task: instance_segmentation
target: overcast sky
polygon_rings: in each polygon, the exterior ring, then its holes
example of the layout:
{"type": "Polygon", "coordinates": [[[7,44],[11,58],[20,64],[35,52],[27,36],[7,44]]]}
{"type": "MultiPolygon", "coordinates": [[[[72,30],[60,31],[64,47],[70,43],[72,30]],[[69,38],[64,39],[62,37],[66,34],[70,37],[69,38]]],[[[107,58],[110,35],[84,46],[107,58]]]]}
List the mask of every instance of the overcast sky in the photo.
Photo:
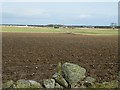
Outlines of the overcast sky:
{"type": "Polygon", "coordinates": [[[111,25],[109,24],[113,22],[117,23],[118,21],[118,3],[116,2],[71,2],[50,2],[8,2],[2,4],[2,14],[3,24],[58,24],[75,25],[111,25]]]}

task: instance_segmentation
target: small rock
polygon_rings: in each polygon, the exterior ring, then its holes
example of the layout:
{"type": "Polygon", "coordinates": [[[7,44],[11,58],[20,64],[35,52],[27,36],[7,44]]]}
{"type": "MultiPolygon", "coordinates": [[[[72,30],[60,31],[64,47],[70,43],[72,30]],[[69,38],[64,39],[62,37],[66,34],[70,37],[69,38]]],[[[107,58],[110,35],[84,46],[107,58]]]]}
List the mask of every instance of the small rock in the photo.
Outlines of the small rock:
{"type": "Polygon", "coordinates": [[[13,86],[13,88],[42,88],[42,85],[39,83],[35,81],[31,80],[26,80],[22,79],[24,80],[18,80],[13,86]]]}
{"type": "Polygon", "coordinates": [[[85,82],[92,83],[93,83],[97,80],[96,79],[91,77],[87,77],[85,80],[85,82]]]}
{"type": "Polygon", "coordinates": [[[56,72],[53,76],[53,77],[56,81],[58,83],[64,87],[68,88],[66,87],[68,87],[68,82],[67,84],[66,80],[62,77],[63,76],[57,73],[56,72]]]}
{"type": "Polygon", "coordinates": [[[68,85],[68,84],[64,78],[63,79],[62,72],[62,66],[60,61],[57,66],[57,73],[54,74],[53,77],[56,81],[58,83],[64,87],[66,87],[67,89],[68,85]]]}
{"type": "Polygon", "coordinates": [[[10,88],[14,83],[15,82],[11,80],[9,81],[8,81],[2,85],[2,88],[10,88]]]}
{"type": "Polygon", "coordinates": [[[53,79],[45,79],[44,81],[43,79],[44,86],[47,88],[54,88],[55,86],[55,80],[53,79]]]}
{"type": "Polygon", "coordinates": [[[18,80],[13,86],[13,88],[29,88],[30,86],[30,82],[26,80],[18,80]]]}
{"type": "Polygon", "coordinates": [[[88,88],[93,88],[94,86],[94,84],[86,82],[86,84],[85,82],[83,86],[87,87],[88,88]]]}
{"type": "Polygon", "coordinates": [[[94,87],[94,82],[97,80],[91,77],[87,77],[84,81],[84,86],[91,88],[94,87]]]}
{"type": "Polygon", "coordinates": [[[77,82],[83,80],[85,77],[86,69],[81,67],[81,66],[75,64],[69,63],[64,63],[62,66],[62,70],[63,76],[67,81],[67,83],[68,81],[70,85],[76,84],[77,82]]]}
{"type": "Polygon", "coordinates": [[[37,82],[32,80],[28,80],[30,83],[30,87],[33,88],[43,88],[41,84],[37,82]]]}

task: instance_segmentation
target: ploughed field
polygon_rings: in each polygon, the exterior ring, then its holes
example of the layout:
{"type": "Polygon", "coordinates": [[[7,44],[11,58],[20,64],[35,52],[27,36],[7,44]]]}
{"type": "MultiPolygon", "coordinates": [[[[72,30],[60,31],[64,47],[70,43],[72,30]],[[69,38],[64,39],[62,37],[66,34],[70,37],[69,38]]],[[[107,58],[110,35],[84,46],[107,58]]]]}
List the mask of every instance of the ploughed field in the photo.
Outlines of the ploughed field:
{"type": "Polygon", "coordinates": [[[38,81],[42,79],[51,78],[52,76],[56,71],[57,63],[60,62],[64,63],[65,62],[69,62],[77,64],[87,69],[87,73],[85,74],[95,78],[100,82],[113,80],[117,78],[118,66],[117,61],[118,63],[118,39],[116,35],[109,35],[105,36],[105,35],[100,36],[92,35],[68,34],[56,33],[3,33],[2,36],[2,64],[3,82],[5,82],[8,80],[15,80],[15,81],[19,79],[30,79],[38,81]]]}

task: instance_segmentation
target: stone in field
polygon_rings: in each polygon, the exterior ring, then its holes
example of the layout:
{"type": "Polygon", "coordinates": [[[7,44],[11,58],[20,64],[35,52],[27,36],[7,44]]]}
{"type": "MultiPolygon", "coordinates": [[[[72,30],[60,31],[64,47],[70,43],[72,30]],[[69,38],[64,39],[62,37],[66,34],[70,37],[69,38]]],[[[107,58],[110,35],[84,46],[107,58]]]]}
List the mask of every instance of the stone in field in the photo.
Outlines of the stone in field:
{"type": "Polygon", "coordinates": [[[86,69],[81,67],[81,66],[75,64],[69,63],[64,63],[62,66],[62,72],[63,76],[67,81],[69,84],[73,86],[74,85],[78,82],[84,79],[85,77],[86,69]]]}
{"type": "Polygon", "coordinates": [[[63,76],[57,73],[56,72],[53,76],[53,77],[56,81],[58,83],[62,86],[67,88],[68,86],[68,82],[67,84],[66,80],[62,77],[63,76]]]}
{"type": "Polygon", "coordinates": [[[94,82],[95,84],[96,79],[88,76],[84,81],[84,85],[87,87],[93,88],[94,86],[94,82]]]}
{"type": "Polygon", "coordinates": [[[57,73],[54,74],[53,77],[57,83],[58,83],[64,87],[66,87],[67,89],[68,85],[68,84],[64,78],[63,79],[62,72],[62,66],[60,61],[57,66],[57,73]]]}
{"type": "Polygon", "coordinates": [[[45,88],[54,88],[55,86],[55,80],[53,79],[47,79],[43,80],[43,81],[45,88]]]}
{"type": "Polygon", "coordinates": [[[9,81],[8,81],[2,85],[2,88],[11,88],[11,87],[14,83],[15,82],[11,80],[9,81]]]}
{"type": "Polygon", "coordinates": [[[13,86],[13,88],[42,88],[42,85],[39,83],[35,81],[31,80],[18,80],[13,86]]]}

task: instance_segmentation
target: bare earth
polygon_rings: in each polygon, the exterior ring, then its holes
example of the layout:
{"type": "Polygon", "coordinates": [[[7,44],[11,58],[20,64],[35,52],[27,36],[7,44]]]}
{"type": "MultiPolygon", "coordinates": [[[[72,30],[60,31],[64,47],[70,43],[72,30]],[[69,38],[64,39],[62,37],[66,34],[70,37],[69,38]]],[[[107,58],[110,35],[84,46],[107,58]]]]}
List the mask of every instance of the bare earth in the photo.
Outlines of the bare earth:
{"type": "Polygon", "coordinates": [[[2,70],[3,76],[2,78],[4,83],[8,80],[15,80],[15,81],[19,79],[30,79],[35,80],[39,82],[42,79],[51,78],[52,76],[56,71],[56,67],[57,63],[61,61],[62,63],[67,62],[69,62],[77,64],[87,69],[87,73],[85,74],[96,78],[98,82],[104,81],[108,81],[113,80],[117,78],[118,66],[117,61],[118,63],[118,40],[117,36],[104,36],[84,35],[63,34],[57,34],[41,33],[43,34],[37,33],[3,33],[2,40],[3,38],[2,45],[2,65],[3,72],[2,70]]]}

